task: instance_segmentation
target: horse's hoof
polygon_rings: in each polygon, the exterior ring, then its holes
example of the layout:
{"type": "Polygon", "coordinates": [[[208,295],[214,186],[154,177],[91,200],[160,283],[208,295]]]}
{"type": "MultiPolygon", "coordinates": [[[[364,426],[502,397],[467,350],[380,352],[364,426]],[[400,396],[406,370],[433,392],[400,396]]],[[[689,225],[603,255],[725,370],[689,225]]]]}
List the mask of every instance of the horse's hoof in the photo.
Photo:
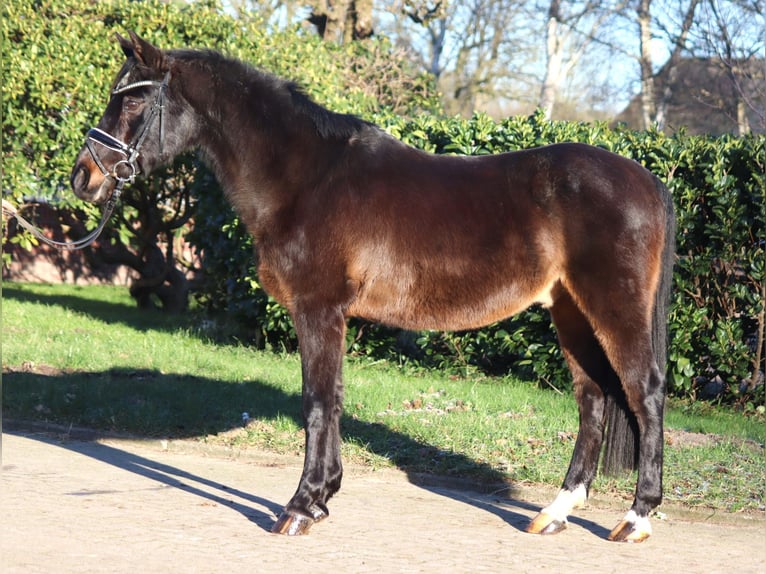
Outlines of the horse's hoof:
{"type": "Polygon", "coordinates": [[[626,516],[611,532],[608,536],[608,540],[618,542],[639,543],[644,541],[651,536],[651,528],[648,517],[638,517],[632,510],[626,516]]]}
{"type": "Polygon", "coordinates": [[[311,514],[314,522],[319,522],[323,520],[329,516],[329,511],[325,505],[320,503],[314,503],[310,508],[311,514]]]}
{"type": "Polygon", "coordinates": [[[313,518],[300,514],[285,511],[280,516],[271,529],[271,533],[293,536],[308,534],[311,527],[315,522],[313,518]]]}
{"type": "Polygon", "coordinates": [[[540,511],[529,524],[526,529],[526,532],[534,534],[541,534],[543,535],[556,534],[566,529],[567,525],[566,520],[560,520],[555,518],[549,514],[540,511]]]}

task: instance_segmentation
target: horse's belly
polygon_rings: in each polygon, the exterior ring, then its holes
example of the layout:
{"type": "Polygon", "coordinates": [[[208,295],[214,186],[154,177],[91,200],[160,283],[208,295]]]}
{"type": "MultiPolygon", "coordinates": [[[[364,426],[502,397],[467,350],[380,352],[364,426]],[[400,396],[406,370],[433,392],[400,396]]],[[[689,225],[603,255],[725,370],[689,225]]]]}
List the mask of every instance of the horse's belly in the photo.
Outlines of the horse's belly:
{"type": "Polygon", "coordinates": [[[414,285],[404,286],[398,281],[379,281],[361,287],[358,296],[347,310],[347,314],[410,330],[467,330],[481,327],[509,317],[537,303],[549,306],[552,302],[552,290],[558,279],[553,276],[541,281],[526,283],[510,281],[498,287],[479,283],[474,285],[467,281],[453,280],[452,285],[414,285]]]}

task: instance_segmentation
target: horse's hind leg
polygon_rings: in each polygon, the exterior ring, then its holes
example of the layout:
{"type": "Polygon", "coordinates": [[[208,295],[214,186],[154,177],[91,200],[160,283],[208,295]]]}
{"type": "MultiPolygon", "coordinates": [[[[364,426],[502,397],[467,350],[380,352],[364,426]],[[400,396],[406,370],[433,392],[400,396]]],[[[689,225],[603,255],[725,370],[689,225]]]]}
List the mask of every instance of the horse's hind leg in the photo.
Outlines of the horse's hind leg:
{"type": "Polygon", "coordinates": [[[342,473],[340,446],[339,420],[342,412],[343,389],[341,375],[345,333],[345,320],[340,309],[321,308],[316,310],[293,314],[301,354],[303,387],[303,414],[306,439],[304,467],[297,490],[272,528],[272,532],[291,535],[307,533],[314,523],[328,517],[327,501],[340,488],[342,473]]]}
{"type": "Polygon", "coordinates": [[[638,478],[633,505],[623,520],[608,536],[611,541],[641,542],[652,534],[648,515],[662,501],[663,427],[665,380],[656,363],[652,341],[652,314],[654,295],[650,290],[629,294],[619,289],[620,283],[615,281],[613,285],[602,277],[599,285],[581,283],[577,292],[577,307],[594,327],[594,333],[619,381],[629,409],[636,418],[639,437],[638,478]]]}
{"type": "Polygon", "coordinates": [[[570,465],[561,489],[556,499],[536,516],[527,527],[527,532],[539,534],[551,534],[559,532],[566,527],[567,517],[575,507],[582,505],[586,501],[590,485],[595,476],[604,430],[604,412],[605,400],[603,387],[614,375],[608,361],[587,320],[576,306],[568,293],[562,290],[551,309],[553,320],[556,327],[561,347],[571,371],[579,410],[579,431],[570,465]]]}
{"type": "Polygon", "coordinates": [[[615,336],[615,347],[609,346],[607,352],[615,369],[619,374],[629,407],[636,417],[639,430],[639,455],[638,478],[633,505],[622,521],[610,532],[609,541],[640,542],[651,536],[650,512],[660,504],[662,499],[662,476],[664,439],[663,428],[665,390],[665,379],[654,359],[649,336],[642,337],[620,330],[621,335],[615,336]]]}

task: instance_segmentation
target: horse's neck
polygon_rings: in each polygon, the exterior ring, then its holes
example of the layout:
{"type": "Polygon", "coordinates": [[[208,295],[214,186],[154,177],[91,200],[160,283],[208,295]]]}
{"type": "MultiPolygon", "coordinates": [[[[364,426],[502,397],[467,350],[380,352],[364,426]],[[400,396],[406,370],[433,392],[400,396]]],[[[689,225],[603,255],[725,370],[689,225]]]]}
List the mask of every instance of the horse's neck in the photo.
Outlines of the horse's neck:
{"type": "Polygon", "coordinates": [[[200,131],[200,147],[207,164],[211,167],[227,198],[255,238],[260,235],[260,230],[272,224],[272,218],[291,198],[291,191],[285,181],[285,174],[290,173],[290,162],[294,161],[295,153],[290,138],[291,129],[279,127],[270,135],[261,129],[259,118],[248,117],[246,109],[236,114],[211,114],[209,110],[197,110],[202,123],[200,131]]]}

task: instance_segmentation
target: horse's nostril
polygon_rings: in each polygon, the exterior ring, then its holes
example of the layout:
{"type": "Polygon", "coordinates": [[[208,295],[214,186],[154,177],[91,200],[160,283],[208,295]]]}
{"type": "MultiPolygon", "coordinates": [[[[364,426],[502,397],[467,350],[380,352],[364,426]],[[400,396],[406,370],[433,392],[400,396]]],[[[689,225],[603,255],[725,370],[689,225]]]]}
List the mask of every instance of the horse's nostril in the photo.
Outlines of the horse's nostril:
{"type": "Polygon", "coordinates": [[[71,180],[71,186],[75,192],[82,190],[86,188],[89,181],[89,171],[83,166],[78,167],[80,168],[75,169],[72,175],[71,180]]]}

